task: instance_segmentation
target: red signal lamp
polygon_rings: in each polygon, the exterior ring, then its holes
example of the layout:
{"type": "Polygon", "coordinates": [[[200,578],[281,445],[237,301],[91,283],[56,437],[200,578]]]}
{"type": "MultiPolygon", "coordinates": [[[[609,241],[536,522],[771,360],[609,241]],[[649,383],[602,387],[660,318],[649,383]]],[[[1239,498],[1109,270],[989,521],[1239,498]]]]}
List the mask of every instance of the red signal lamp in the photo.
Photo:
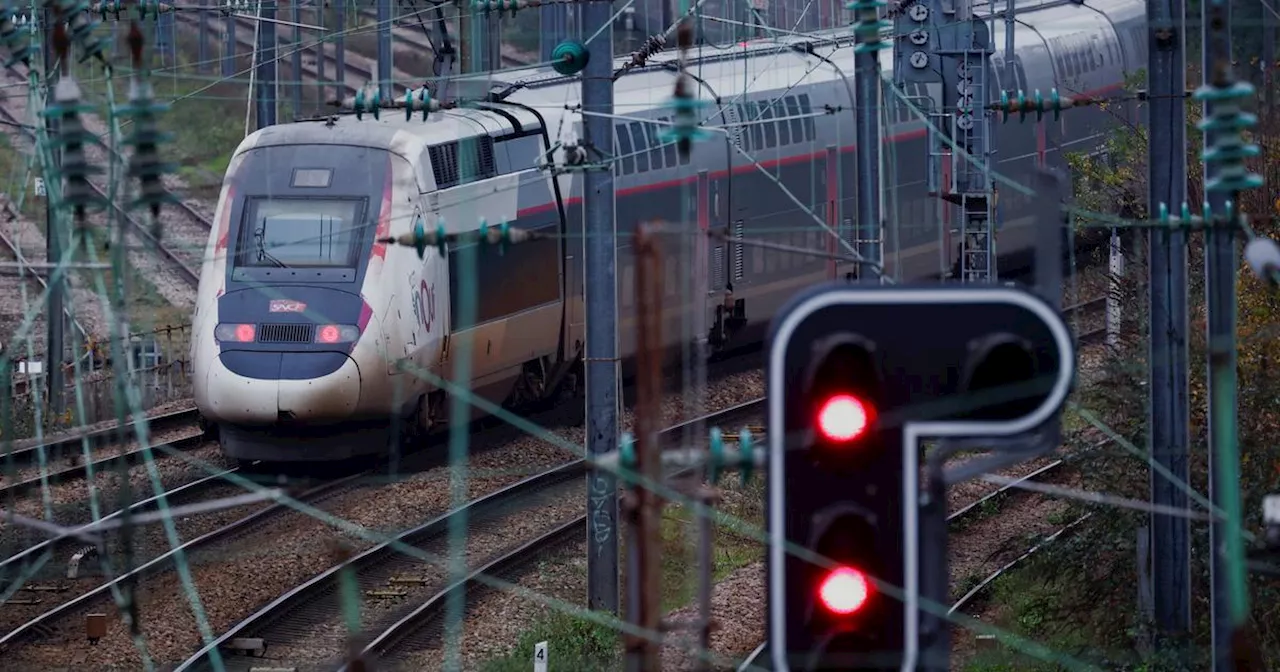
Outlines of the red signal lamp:
{"type": "Polygon", "coordinates": [[[848,394],[839,394],[829,398],[821,407],[818,414],[818,429],[823,436],[830,440],[844,442],[851,441],[865,434],[871,423],[873,409],[855,396],[848,394]]]}
{"type": "Polygon", "coordinates": [[[840,567],[829,572],[823,579],[819,587],[819,598],[825,609],[837,615],[846,616],[856,613],[866,605],[871,595],[872,587],[866,575],[859,570],[849,567],[840,567]]]}

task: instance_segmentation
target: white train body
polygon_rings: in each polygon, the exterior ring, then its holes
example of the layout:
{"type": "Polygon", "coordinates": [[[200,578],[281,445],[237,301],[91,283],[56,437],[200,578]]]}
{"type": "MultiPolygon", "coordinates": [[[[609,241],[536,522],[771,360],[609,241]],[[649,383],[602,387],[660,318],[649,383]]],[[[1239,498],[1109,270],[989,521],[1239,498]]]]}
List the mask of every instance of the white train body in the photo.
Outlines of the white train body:
{"type": "MultiPolygon", "coordinates": [[[[229,164],[200,281],[193,344],[196,403],[204,418],[221,427],[223,450],[240,459],[321,460],[385,450],[387,441],[369,430],[429,426],[448,411],[443,402],[456,384],[499,404],[536,400],[575,380],[585,341],[582,173],[539,170],[537,161],[554,146],[574,143],[583,131],[579,80],[532,67],[454,83],[452,95],[485,102],[406,121],[402,111],[273,126],[246,137],[229,164]],[[547,239],[500,249],[486,247],[414,250],[377,241],[410,232],[417,222],[459,232],[502,222],[551,234],[547,239]],[[470,344],[469,376],[460,382],[459,355],[470,344]]],[[[850,274],[852,265],[712,240],[693,231],[720,228],[743,240],[766,240],[817,249],[836,249],[810,211],[850,241],[855,214],[852,92],[852,36],[837,42],[814,37],[813,56],[766,41],[730,55],[713,49],[693,61],[706,124],[715,134],[683,158],[655,137],[670,113],[674,55],[666,54],[616,82],[614,119],[619,344],[624,361],[634,353],[635,274],[629,239],[637,223],[649,220],[686,223],[690,235],[671,237],[666,247],[664,337],[673,349],[695,341],[713,351],[758,341],[777,307],[805,285],[850,274]]],[[[1039,39],[1019,36],[1019,88],[1107,95],[1145,63],[1145,6],[1134,0],[1109,0],[1104,6],[1066,2],[1019,6],[1018,19],[1039,39]]],[[[887,127],[886,217],[885,258],[889,271],[904,280],[931,278],[957,257],[957,241],[938,241],[934,198],[926,192],[926,127],[893,93],[886,93],[887,127]]],[[[1120,107],[1072,110],[1059,122],[997,124],[1000,174],[1017,178],[1036,165],[1062,165],[1064,152],[1100,149],[1120,107]]],[[[1004,196],[998,249],[1004,268],[1025,266],[1033,237],[1030,199],[1004,196]]],[[[992,39],[1003,44],[999,21],[992,39]]],[[[918,86],[907,95],[929,95],[918,86]]]]}

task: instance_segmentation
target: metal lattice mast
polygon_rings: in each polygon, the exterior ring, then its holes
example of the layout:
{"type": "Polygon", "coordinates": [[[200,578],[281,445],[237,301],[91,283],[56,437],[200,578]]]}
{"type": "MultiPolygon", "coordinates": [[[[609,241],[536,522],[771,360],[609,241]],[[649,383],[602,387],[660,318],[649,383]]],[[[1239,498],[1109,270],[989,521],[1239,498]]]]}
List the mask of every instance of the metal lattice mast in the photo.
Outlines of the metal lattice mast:
{"type": "Polygon", "coordinates": [[[1235,79],[1231,63],[1230,9],[1226,0],[1208,0],[1202,6],[1204,84],[1195,94],[1204,104],[1204,118],[1199,125],[1205,134],[1203,159],[1204,163],[1206,200],[1205,269],[1207,319],[1210,451],[1212,456],[1210,491],[1212,504],[1223,514],[1213,520],[1210,528],[1212,608],[1213,671],[1235,669],[1233,655],[1236,637],[1242,632],[1248,620],[1248,594],[1241,512],[1237,415],[1236,324],[1236,234],[1240,228],[1239,191],[1261,187],[1262,179],[1248,170],[1244,160],[1259,155],[1259,147],[1246,142],[1242,133],[1256,124],[1256,117],[1241,110],[1240,103],[1255,92],[1250,84],[1235,79]]]}
{"type": "Polygon", "coordinates": [[[960,221],[949,231],[959,242],[959,277],[966,282],[983,282],[996,279],[995,251],[992,209],[994,202],[989,164],[993,117],[988,110],[990,72],[989,59],[993,51],[988,23],[973,16],[971,2],[944,3],[939,0],[917,0],[901,6],[895,15],[895,76],[898,87],[909,83],[926,84],[937,111],[927,119],[942,132],[931,138],[928,166],[931,194],[960,207],[960,221]],[[940,184],[936,181],[949,146],[954,144],[950,184],[940,184]]]}
{"type": "Polygon", "coordinates": [[[880,171],[881,130],[880,119],[882,91],[879,51],[888,46],[880,40],[880,30],[888,24],[879,20],[879,12],[884,3],[878,0],[857,0],[847,5],[856,15],[855,32],[859,41],[855,49],[856,123],[856,136],[858,149],[857,200],[858,215],[856,249],[859,256],[876,265],[862,264],[858,266],[858,279],[879,281],[882,277],[884,260],[882,238],[883,230],[880,203],[881,180],[880,171]]]}

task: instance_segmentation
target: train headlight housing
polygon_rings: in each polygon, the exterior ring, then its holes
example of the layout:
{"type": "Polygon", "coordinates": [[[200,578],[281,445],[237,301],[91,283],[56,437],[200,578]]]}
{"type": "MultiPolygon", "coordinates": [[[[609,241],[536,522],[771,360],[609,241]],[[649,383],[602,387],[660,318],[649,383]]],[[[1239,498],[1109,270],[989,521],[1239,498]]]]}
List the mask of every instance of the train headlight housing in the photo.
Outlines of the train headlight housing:
{"type": "Polygon", "coordinates": [[[254,342],[256,335],[256,329],[254,324],[218,324],[215,328],[215,339],[220,342],[238,342],[243,343],[254,342]]]}
{"type": "Polygon", "coordinates": [[[348,343],[357,340],[359,336],[359,329],[351,325],[339,325],[327,324],[318,326],[315,333],[315,342],[319,344],[325,344],[348,343]]]}

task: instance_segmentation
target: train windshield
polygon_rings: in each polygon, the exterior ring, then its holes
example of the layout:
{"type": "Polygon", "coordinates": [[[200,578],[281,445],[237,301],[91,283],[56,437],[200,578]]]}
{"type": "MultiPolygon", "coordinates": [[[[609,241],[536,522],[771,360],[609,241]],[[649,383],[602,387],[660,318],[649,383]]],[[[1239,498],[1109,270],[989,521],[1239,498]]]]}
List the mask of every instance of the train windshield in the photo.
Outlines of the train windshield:
{"type": "Polygon", "coordinates": [[[310,268],[323,267],[353,267],[357,265],[358,244],[362,238],[359,224],[365,199],[265,198],[256,198],[247,203],[249,212],[242,229],[238,266],[245,267],[310,268]]]}

